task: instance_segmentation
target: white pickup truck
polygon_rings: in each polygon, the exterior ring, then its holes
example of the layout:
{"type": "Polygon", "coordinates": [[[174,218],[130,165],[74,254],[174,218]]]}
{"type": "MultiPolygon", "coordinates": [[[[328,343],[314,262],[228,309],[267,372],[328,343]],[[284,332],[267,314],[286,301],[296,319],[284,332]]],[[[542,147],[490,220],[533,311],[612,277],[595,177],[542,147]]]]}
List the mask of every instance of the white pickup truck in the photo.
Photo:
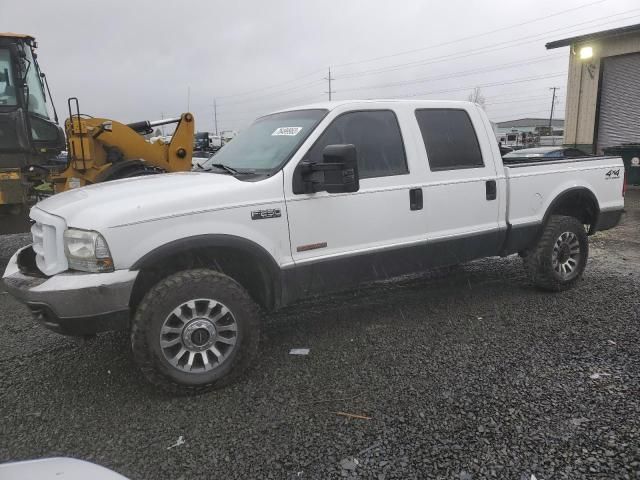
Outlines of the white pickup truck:
{"type": "Polygon", "coordinates": [[[150,382],[171,391],[196,392],[224,385],[238,376],[255,358],[260,338],[260,310],[274,310],[307,296],[353,287],[359,284],[486,257],[520,253],[533,285],[556,292],[574,286],[582,275],[588,256],[588,235],[617,225],[624,205],[624,167],[620,157],[593,157],[504,165],[489,120],[474,103],[448,101],[342,101],[305,106],[261,117],[195,172],[158,175],[109,182],[58,194],[31,209],[33,244],[15,253],[3,277],[7,290],[30,307],[38,321],[61,334],[84,335],[112,329],[130,329],[134,358],[150,382]]]}

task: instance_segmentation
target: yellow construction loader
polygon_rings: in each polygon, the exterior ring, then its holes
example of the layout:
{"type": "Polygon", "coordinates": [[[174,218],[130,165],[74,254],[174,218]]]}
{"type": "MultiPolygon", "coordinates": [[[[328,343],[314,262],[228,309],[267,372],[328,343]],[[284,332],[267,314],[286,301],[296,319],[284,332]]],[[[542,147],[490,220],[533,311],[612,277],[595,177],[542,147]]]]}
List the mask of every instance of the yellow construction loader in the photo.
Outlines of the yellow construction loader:
{"type": "Polygon", "coordinates": [[[58,119],[45,76],[38,65],[35,38],[29,35],[10,33],[0,33],[0,233],[6,233],[24,229],[28,207],[43,196],[98,182],[149,174],[191,170],[195,120],[191,113],[184,113],[178,118],[156,121],[144,121],[127,124],[104,118],[95,118],[81,113],[77,98],[68,99],[69,117],[65,122],[64,132],[58,125],[58,119]],[[170,141],[166,142],[161,139],[150,141],[143,136],[152,133],[154,127],[173,123],[177,124],[170,141]],[[21,221],[12,221],[12,217],[22,217],[21,221]],[[66,160],[61,154],[67,149],[66,160]]]}
{"type": "Polygon", "coordinates": [[[178,118],[155,121],[143,121],[127,124],[108,119],[83,116],[80,112],[77,98],[70,98],[68,102],[69,106],[69,117],[65,122],[65,129],[68,147],[68,163],[64,171],[50,177],[55,193],[95,183],[118,179],[159,173],[191,170],[194,133],[194,116],[190,113],[184,113],[178,118]],[[154,127],[177,123],[177,125],[169,143],[160,138],[150,141],[142,136],[153,133],[154,127]]]}

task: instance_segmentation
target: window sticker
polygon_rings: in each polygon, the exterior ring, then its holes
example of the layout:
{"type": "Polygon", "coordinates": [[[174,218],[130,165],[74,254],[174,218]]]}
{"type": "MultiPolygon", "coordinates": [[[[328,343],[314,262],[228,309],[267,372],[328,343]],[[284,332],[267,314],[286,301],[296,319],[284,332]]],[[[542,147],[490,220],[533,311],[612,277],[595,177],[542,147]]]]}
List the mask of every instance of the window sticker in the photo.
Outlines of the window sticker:
{"type": "Polygon", "coordinates": [[[302,129],[302,127],[278,127],[272,134],[272,136],[294,136],[298,134],[302,129]]]}

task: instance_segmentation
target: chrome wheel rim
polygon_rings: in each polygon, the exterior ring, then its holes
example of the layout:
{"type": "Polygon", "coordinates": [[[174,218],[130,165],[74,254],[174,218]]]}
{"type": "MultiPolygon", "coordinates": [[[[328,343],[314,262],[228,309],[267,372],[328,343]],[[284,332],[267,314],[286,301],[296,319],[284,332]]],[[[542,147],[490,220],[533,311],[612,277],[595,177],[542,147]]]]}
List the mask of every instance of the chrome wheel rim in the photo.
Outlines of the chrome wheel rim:
{"type": "Polygon", "coordinates": [[[165,318],[160,331],[160,346],[165,359],[175,368],[186,373],[203,373],[219,368],[229,357],[237,344],[237,322],[231,311],[219,301],[212,299],[200,298],[187,301],[178,306],[165,318]]]}
{"type": "Polygon", "coordinates": [[[559,236],[554,244],[552,255],[552,265],[554,270],[561,278],[566,279],[576,274],[580,260],[580,245],[579,240],[576,234],[572,232],[564,232],[559,236]]]}

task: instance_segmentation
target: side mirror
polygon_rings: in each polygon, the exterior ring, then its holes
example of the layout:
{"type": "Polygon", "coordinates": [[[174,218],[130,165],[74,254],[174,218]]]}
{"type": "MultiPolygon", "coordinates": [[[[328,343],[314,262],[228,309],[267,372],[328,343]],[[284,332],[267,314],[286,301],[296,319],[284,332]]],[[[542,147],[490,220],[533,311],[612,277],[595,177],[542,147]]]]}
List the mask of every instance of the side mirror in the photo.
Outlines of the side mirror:
{"type": "Polygon", "coordinates": [[[319,163],[302,161],[297,168],[302,181],[294,182],[294,193],[312,193],[323,191],[334,193],[357,192],[359,188],[359,179],[356,149],[352,144],[327,145],[323,151],[323,162],[319,163]]]}

